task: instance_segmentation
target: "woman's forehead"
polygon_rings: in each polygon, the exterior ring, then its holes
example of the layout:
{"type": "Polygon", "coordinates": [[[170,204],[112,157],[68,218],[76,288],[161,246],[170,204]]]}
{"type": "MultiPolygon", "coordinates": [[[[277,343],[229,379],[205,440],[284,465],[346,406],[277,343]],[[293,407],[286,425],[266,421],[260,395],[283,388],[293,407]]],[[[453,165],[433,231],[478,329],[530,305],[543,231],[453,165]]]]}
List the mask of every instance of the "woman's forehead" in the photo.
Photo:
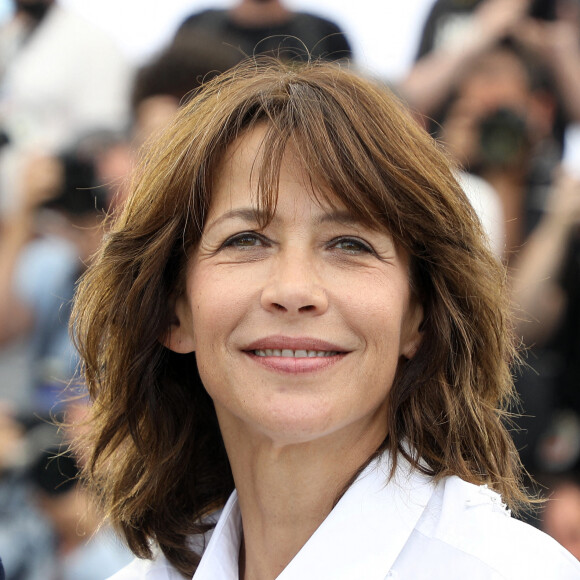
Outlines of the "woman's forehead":
{"type": "Polygon", "coordinates": [[[211,195],[211,205],[215,205],[218,197],[225,192],[233,192],[242,189],[250,191],[253,198],[253,203],[260,207],[264,204],[264,195],[270,196],[274,202],[280,193],[280,184],[291,183],[309,192],[315,200],[322,206],[347,208],[322,177],[313,174],[308,162],[299,153],[299,142],[293,135],[273,145],[281,149],[273,155],[270,128],[266,123],[261,123],[255,127],[247,130],[227,146],[224,153],[217,163],[211,195]],[[272,158],[280,155],[279,164],[272,158]],[[262,189],[269,188],[267,192],[262,189]]]}
{"type": "Polygon", "coordinates": [[[261,121],[245,129],[232,141],[226,146],[224,152],[218,162],[218,171],[229,165],[246,170],[250,168],[255,172],[264,169],[266,165],[271,160],[268,155],[273,147],[282,147],[285,161],[289,158],[297,157],[296,150],[298,137],[293,134],[287,137],[276,131],[271,124],[265,121],[261,121]]]}
{"type": "Polygon", "coordinates": [[[353,222],[355,218],[337,194],[326,185],[313,182],[303,162],[292,150],[291,146],[287,147],[281,160],[279,171],[272,183],[266,183],[264,187],[273,187],[267,191],[260,185],[262,171],[268,171],[265,165],[268,161],[258,141],[246,143],[238,143],[233,151],[221,162],[212,192],[209,211],[209,220],[217,213],[229,212],[241,208],[252,210],[258,221],[264,223],[275,220],[281,206],[286,208],[296,202],[298,198],[312,205],[312,212],[320,216],[329,215],[341,216],[344,221],[353,222]]]}
{"type": "Polygon", "coordinates": [[[343,167],[335,167],[323,160],[324,151],[308,140],[308,136],[299,130],[283,132],[269,121],[259,121],[239,134],[234,140],[225,147],[220,157],[216,157],[208,203],[208,214],[215,213],[216,206],[222,206],[224,197],[230,197],[241,189],[251,196],[251,207],[255,207],[261,217],[260,222],[265,224],[274,217],[280,194],[284,194],[283,184],[299,188],[308,193],[320,209],[334,214],[338,211],[350,221],[356,221],[378,231],[390,231],[388,215],[384,212],[387,192],[357,183],[354,174],[349,178],[350,172],[343,167]]]}

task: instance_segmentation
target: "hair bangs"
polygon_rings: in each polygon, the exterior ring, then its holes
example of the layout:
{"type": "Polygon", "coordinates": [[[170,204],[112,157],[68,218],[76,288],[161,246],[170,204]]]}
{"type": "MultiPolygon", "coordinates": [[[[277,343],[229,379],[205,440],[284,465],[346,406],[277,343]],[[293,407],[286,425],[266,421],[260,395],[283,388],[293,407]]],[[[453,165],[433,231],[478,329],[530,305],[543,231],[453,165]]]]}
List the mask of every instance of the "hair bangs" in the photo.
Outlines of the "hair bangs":
{"type": "Polygon", "coordinates": [[[261,124],[266,124],[266,131],[253,170],[257,184],[256,204],[259,220],[263,225],[273,218],[276,207],[280,172],[287,149],[291,147],[307,178],[306,184],[318,202],[334,205],[338,201],[361,223],[378,230],[389,229],[399,221],[396,201],[389,195],[380,158],[371,152],[380,150],[374,144],[366,142],[359,129],[365,123],[364,115],[355,114],[355,99],[348,99],[348,103],[340,102],[328,94],[327,87],[289,77],[282,89],[279,84],[258,94],[254,106],[241,111],[234,122],[236,129],[226,128],[224,133],[234,136],[228,146],[237,138],[261,124]]]}

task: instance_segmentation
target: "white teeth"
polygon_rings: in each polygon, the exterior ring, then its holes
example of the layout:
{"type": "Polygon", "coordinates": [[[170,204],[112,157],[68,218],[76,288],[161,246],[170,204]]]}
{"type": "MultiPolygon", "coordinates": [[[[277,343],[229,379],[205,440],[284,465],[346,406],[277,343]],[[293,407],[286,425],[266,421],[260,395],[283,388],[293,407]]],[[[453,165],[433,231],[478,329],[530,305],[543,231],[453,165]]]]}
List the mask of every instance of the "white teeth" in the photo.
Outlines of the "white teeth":
{"type": "Polygon", "coordinates": [[[261,349],[252,351],[256,356],[265,357],[272,357],[303,358],[326,357],[338,355],[338,351],[327,351],[305,350],[279,349],[261,349]]]}

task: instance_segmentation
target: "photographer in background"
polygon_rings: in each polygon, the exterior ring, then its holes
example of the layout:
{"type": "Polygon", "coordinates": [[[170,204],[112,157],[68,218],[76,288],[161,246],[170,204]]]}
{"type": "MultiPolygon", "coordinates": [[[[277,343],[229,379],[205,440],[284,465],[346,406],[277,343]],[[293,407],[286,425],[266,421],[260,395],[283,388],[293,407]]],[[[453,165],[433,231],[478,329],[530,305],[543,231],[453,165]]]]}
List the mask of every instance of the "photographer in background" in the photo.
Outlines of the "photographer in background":
{"type": "Polygon", "coordinates": [[[444,113],[438,136],[464,169],[481,177],[495,189],[501,201],[505,223],[505,243],[504,260],[510,261],[535,223],[545,204],[552,178],[552,173],[559,161],[561,152],[553,131],[556,107],[556,99],[545,80],[544,72],[532,63],[513,45],[503,44],[489,50],[477,59],[459,81],[444,113]]]}
{"type": "Polygon", "coordinates": [[[423,29],[415,64],[405,79],[400,84],[400,90],[420,119],[432,130],[441,119],[442,110],[458,82],[481,56],[508,39],[523,50],[540,65],[550,71],[551,80],[558,95],[560,137],[567,122],[580,120],[580,99],[576,98],[580,91],[580,0],[436,0],[423,29]]]}
{"type": "Polygon", "coordinates": [[[24,335],[29,338],[30,410],[44,418],[63,409],[62,392],[74,375],[77,358],[68,334],[68,313],[76,282],[102,238],[102,211],[107,204],[106,193],[103,188],[95,188],[98,157],[79,147],[65,155],[28,158],[23,182],[24,190],[17,207],[2,221],[0,232],[0,345],[5,345],[24,335]]]}
{"type": "Polygon", "coordinates": [[[430,131],[434,131],[434,125],[440,121],[443,108],[460,80],[480,57],[511,34],[528,15],[532,0],[437,0],[434,4],[423,29],[416,61],[406,77],[400,83],[399,90],[420,119],[430,131]]]}
{"type": "Polygon", "coordinates": [[[75,458],[70,452],[63,453],[58,447],[39,453],[29,470],[30,490],[31,499],[46,519],[51,531],[51,539],[47,550],[35,553],[36,563],[27,570],[27,580],[102,580],[129,563],[132,555],[108,526],[102,525],[102,516],[92,495],[79,480],[79,467],[75,458]]]}
{"type": "Polygon", "coordinates": [[[131,553],[120,542],[109,527],[102,524],[102,517],[95,499],[78,478],[79,460],[72,453],[63,451],[63,442],[52,429],[52,436],[43,433],[44,444],[41,449],[31,452],[25,461],[18,467],[0,464],[0,552],[3,556],[7,580],[103,580],[131,561],[131,553]]]}
{"type": "Polygon", "coordinates": [[[128,122],[129,93],[132,77],[132,68],[114,41],[104,32],[56,0],[11,0],[14,7],[14,16],[0,27],[0,129],[7,143],[0,151],[0,211],[13,210],[24,187],[22,174],[27,157],[31,152],[52,155],[69,148],[87,132],[98,130],[124,130],[128,122]]]}

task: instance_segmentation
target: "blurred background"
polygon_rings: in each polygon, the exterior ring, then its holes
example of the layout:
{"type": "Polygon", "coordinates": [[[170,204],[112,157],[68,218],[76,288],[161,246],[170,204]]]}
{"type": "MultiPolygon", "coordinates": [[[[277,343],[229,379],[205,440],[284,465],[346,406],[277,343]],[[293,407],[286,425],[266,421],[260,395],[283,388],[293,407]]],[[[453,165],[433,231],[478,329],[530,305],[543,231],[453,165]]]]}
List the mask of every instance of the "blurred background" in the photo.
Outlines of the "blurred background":
{"type": "MultiPolygon", "coordinates": [[[[328,0],[289,0],[284,4],[294,10],[308,11],[331,19],[343,29],[349,38],[356,58],[372,71],[390,78],[399,78],[412,62],[423,23],[434,0],[412,0],[408,2],[382,2],[378,0],[362,0],[355,2],[328,0]]],[[[227,8],[235,4],[235,0],[169,0],[162,2],[151,3],[146,12],[139,11],[139,0],[102,0],[98,2],[89,2],[81,0],[63,0],[63,4],[75,9],[113,35],[131,58],[140,61],[149,56],[171,37],[179,23],[190,13],[209,8],[227,8]],[[135,13],[139,13],[138,27],[135,26],[135,13]]]]}
{"type": "Polygon", "coordinates": [[[373,76],[400,96],[416,119],[441,145],[455,162],[457,177],[481,219],[491,250],[507,267],[518,338],[525,364],[513,367],[519,397],[512,433],[529,476],[525,483],[551,499],[539,513],[520,516],[543,529],[580,557],[580,0],[412,0],[408,2],[307,0],[166,0],[145,5],[137,0],[0,0],[0,553],[8,580],[101,580],[132,558],[110,529],[100,526],[99,508],[75,477],[86,459],[82,448],[68,449],[84,426],[89,403],[77,371],[78,359],[67,329],[74,288],[106,232],[102,217],[121,208],[127,193],[127,178],[143,145],[168,123],[201,82],[236,64],[244,55],[262,51],[290,59],[305,59],[305,47],[313,57],[340,61],[373,76]]]}

